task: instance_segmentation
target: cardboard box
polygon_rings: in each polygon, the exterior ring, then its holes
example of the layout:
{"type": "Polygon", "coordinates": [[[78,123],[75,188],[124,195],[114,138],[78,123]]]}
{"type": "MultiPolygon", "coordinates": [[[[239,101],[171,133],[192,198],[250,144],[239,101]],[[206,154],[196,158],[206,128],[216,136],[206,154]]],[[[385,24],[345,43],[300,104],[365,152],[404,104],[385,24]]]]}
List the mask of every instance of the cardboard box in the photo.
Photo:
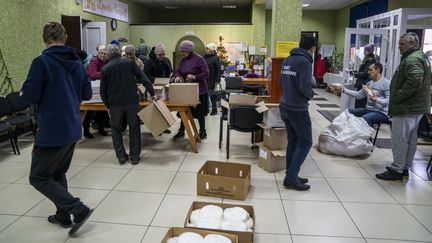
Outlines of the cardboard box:
{"type": "Polygon", "coordinates": [[[161,133],[173,125],[176,121],[176,119],[171,113],[165,104],[162,100],[156,100],[158,101],[153,101],[146,107],[139,112],[138,113],[139,118],[143,121],[144,125],[148,128],[154,137],[158,137],[161,133]]]}
{"type": "Polygon", "coordinates": [[[212,231],[220,232],[237,235],[238,237],[238,242],[241,243],[252,243],[256,225],[255,222],[255,217],[254,210],[253,206],[245,205],[224,204],[220,203],[200,202],[194,201],[191,206],[186,217],[184,225],[185,225],[185,228],[198,229],[200,228],[186,226],[190,223],[189,222],[190,217],[193,210],[199,209],[207,205],[213,205],[218,206],[224,209],[234,207],[240,207],[246,210],[249,214],[253,221],[253,231],[251,232],[233,231],[212,229],[212,231]]]}
{"type": "Polygon", "coordinates": [[[199,84],[197,83],[173,83],[169,85],[169,101],[171,104],[192,105],[197,105],[199,102],[199,84]]]}
{"type": "Polygon", "coordinates": [[[243,164],[227,162],[207,161],[199,170],[197,176],[197,194],[199,195],[217,197],[241,200],[245,200],[250,186],[251,170],[251,166],[247,164],[243,164]]]}
{"type": "Polygon", "coordinates": [[[170,78],[155,78],[153,85],[156,86],[164,86],[170,83],[170,78]]]}
{"type": "Polygon", "coordinates": [[[262,128],[263,128],[264,133],[263,138],[263,143],[265,147],[270,149],[271,150],[282,150],[286,149],[287,143],[287,136],[286,129],[284,128],[273,128],[269,127],[264,124],[257,124],[262,128]]]}
{"type": "Polygon", "coordinates": [[[269,109],[264,112],[263,121],[264,124],[269,127],[285,127],[285,124],[281,117],[279,108],[279,104],[266,103],[265,106],[269,109]]]}
{"type": "Polygon", "coordinates": [[[286,168],[286,150],[271,150],[267,148],[262,144],[258,144],[259,148],[258,166],[269,172],[274,172],[282,170],[286,168]]]}
{"type": "Polygon", "coordinates": [[[173,227],[167,230],[167,232],[161,243],[167,243],[168,239],[181,235],[182,233],[189,232],[193,232],[199,234],[204,237],[208,235],[209,234],[217,234],[222,235],[230,239],[232,243],[238,243],[238,238],[236,235],[232,234],[207,230],[203,230],[191,228],[185,228],[173,227]]]}

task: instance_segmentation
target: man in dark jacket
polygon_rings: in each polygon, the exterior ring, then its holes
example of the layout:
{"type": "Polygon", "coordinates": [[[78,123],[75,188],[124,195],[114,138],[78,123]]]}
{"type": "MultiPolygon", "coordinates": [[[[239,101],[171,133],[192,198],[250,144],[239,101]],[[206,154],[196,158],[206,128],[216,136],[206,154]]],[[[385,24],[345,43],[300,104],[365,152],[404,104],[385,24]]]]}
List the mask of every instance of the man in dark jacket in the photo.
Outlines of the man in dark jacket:
{"type": "Polygon", "coordinates": [[[118,159],[120,164],[124,164],[129,160],[129,156],[126,152],[123,144],[122,131],[123,118],[126,117],[129,128],[130,158],[132,165],[139,164],[141,151],[140,122],[137,113],[139,110],[139,97],[137,87],[137,80],[144,85],[154,100],[156,97],[153,87],[147,77],[131,59],[121,58],[121,52],[117,45],[110,44],[107,48],[109,60],[102,70],[102,74],[100,90],[101,97],[105,105],[109,110],[113,144],[118,159]]]}
{"type": "Polygon", "coordinates": [[[209,75],[207,79],[208,90],[212,108],[210,115],[216,115],[217,113],[217,96],[214,91],[215,87],[216,84],[220,83],[221,71],[221,65],[219,57],[218,57],[216,52],[217,46],[217,44],[213,43],[211,43],[206,46],[205,53],[205,59],[208,66],[209,71],[209,75]]]}
{"type": "Polygon", "coordinates": [[[298,177],[300,169],[312,145],[312,132],[311,121],[308,110],[308,102],[314,95],[313,87],[316,85],[312,77],[312,54],[316,48],[316,39],[310,36],[302,36],[300,42],[300,48],[295,48],[290,52],[290,56],[284,60],[281,68],[281,72],[279,81],[279,85],[282,95],[280,101],[280,110],[281,116],[285,123],[286,129],[288,136],[288,143],[286,151],[286,175],[283,183],[286,188],[302,191],[307,190],[311,187],[305,183],[309,182],[307,179],[298,177]]]}
{"type": "Polygon", "coordinates": [[[144,72],[152,83],[154,83],[156,77],[157,78],[169,78],[171,75],[172,70],[172,66],[170,61],[169,59],[165,57],[165,47],[162,43],[158,43],[155,47],[152,48],[149,54],[149,59],[146,60],[144,67],[144,72]]]}
{"type": "Polygon", "coordinates": [[[396,71],[392,79],[390,87],[389,116],[392,116],[392,124],[391,135],[393,159],[393,163],[387,167],[387,171],[376,175],[377,178],[384,180],[397,180],[408,179],[409,175],[408,171],[413,161],[417,145],[417,137],[418,125],[424,113],[429,113],[431,105],[430,95],[431,75],[431,64],[425,54],[419,48],[419,39],[416,34],[410,32],[401,36],[399,42],[399,49],[402,56],[401,62],[396,71]]]}
{"type": "Polygon", "coordinates": [[[67,37],[65,28],[60,23],[50,22],[43,28],[43,39],[47,47],[42,54],[33,60],[28,75],[21,88],[21,99],[27,103],[35,105],[37,109],[36,116],[38,127],[32,154],[32,161],[30,175],[30,184],[54,203],[57,208],[56,214],[48,217],[50,223],[57,224],[64,228],[72,227],[69,233],[73,235],[86,221],[93,211],[81,202],[79,198],[73,197],[68,191],[66,174],[72,159],[76,142],[80,139],[82,135],[80,111],[79,107],[82,100],[90,100],[92,95],[91,86],[81,62],[73,48],[65,46],[67,37]],[[71,213],[74,217],[74,222],[71,221],[71,213]]]}

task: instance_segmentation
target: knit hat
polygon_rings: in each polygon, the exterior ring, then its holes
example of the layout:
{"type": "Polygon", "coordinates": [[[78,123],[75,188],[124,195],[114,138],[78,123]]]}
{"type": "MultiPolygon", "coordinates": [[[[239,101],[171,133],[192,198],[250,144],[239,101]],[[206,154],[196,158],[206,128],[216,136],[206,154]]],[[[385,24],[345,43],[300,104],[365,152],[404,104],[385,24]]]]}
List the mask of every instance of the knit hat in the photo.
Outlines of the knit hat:
{"type": "Polygon", "coordinates": [[[119,45],[119,42],[117,40],[113,40],[109,43],[112,44],[119,45]]]}
{"type": "Polygon", "coordinates": [[[364,51],[366,51],[370,53],[371,54],[375,53],[374,52],[374,45],[372,44],[366,44],[368,45],[364,46],[364,51]]]}
{"type": "Polygon", "coordinates": [[[210,43],[206,45],[206,49],[207,47],[209,50],[213,52],[214,50],[215,52],[217,48],[217,44],[214,43],[210,43]]]}
{"type": "Polygon", "coordinates": [[[193,42],[188,40],[183,40],[185,41],[182,41],[179,47],[179,49],[180,51],[193,52],[194,47],[194,43],[193,42]]]}
{"type": "Polygon", "coordinates": [[[155,53],[156,55],[165,54],[165,51],[166,49],[164,44],[159,42],[155,47],[155,53]]]}

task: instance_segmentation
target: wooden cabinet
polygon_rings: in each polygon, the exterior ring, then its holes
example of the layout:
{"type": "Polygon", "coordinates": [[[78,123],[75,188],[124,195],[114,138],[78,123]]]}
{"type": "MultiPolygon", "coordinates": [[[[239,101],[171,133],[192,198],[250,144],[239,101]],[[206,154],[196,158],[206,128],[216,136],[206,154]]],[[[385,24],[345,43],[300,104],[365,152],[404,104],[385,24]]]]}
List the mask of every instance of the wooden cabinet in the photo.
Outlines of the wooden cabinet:
{"type": "Polygon", "coordinates": [[[282,63],[285,58],[272,58],[272,62],[271,67],[272,67],[271,72],[271,77],[270,90],[269,95],[270,93],[270,99],[271,103],[279,103],[279,101],[281,94],[279,87],[279,80],[281,68],[282,63]]]}

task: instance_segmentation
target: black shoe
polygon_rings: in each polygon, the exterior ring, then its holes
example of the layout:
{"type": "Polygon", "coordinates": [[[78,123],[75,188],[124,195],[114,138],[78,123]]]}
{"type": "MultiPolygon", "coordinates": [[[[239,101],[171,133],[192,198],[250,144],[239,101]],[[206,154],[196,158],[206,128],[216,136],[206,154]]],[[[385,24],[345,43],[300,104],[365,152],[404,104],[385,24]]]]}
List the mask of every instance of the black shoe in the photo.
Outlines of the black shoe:
{"type": "Polygon", "coordinates": [[[286,182],[283,183],[283,184],[285,188],[290,189],[294,189],[299,191],[303,191],[308,190],[310,189],[310,185],[304,184],[303,183],[293,184],[286,182]]]}
{"type": "MultiPolygon", "coordinates": [[[[403,180],[409,180],[409,173],[408,169],[404,169],[402,173],[403,180]]],[[[392,168],[389,166],[387,166],[386,169],[389,170],[392,168]]]]}
{"type": "Polygon", "coordinates": [[[109,134],[103,129],[99,129],[98,132],[101,136],[106,136],[109,134]]]}
{"type": "Polygon", "coordinates": [[[171,131],[168,129],[166,129],[163,133],[167,134],[171,134],[171,131]]]}
{"type": "Polygon", "coordinates": [[[199,132],[199,135],[200,139],[206,139],[207,137],[207,135],[206,130],[203,130],[199,132]]]}
{"type": "Polygon", "coordinates": [[[304,184],[307,183],[308,183],[309,180],[306,178],[298,177],[299,181],[304,184]]]}
{"type": "Polygon", "coordinates": [[[94,209],[91,209],[86,212],[88,213],[84,215],[86,216],[80,217],[82,218],[76,217],[81,220],[77,221],[79,220],[74,220],[74,223],[72,227],[69,232],[69,235],[73,237],[76,233],[82,226],[91,215],[93,213],[94,209]]]}
{"type": "Polygon", "coordinates": [[[177,134],[173,136],[173,140],[175,141],[180,138],[184,137],[185,135],[184,131],[180,131],[180,129],[177,134]]]}
{"type": "Polygon", "coordinates": [[[121,158],[117,161],[119,161],[119,164],[123,165],[124,164],[129,160],[129,156],[127,154],[125,157],[121,158]]]}
{"type": "Polygon", "coordinates": [[[403,173],[399,173],[395,171],[390,168],[388,170],[382,173],[376,174],[376,176],[378,179],[387,180],[395,181],[399,180],[403,180],[403,173]]]}
{"type": "Polygon", "coordinates": [[[215,109],[213,109],[210,114],[212,116],[217,115],[217,110],[215,109]]]}
{"type": "Polygon", "coordinates": [[[51,224],[56,224],[62,227],[63,228],[71,228],[72,226],[73,225],[71,220],[70,219],[68,220],[58,220],[56,216],[57,215],[50,215],[48,218],[48,222],[53,223],[51,224]]]}
{"type": "Polygon", "coordinates": [[[139,164],[140,160],[139,159],[137,160],[131,160],[131,164],[134,165],[135,165],[139,164]]]}
{"type": "Polygon", "coordinates": [[[93,139],[94,138],[93,134],[92,134],[88,131],[84,131],[84,137],[88,139],[93,139]]]}

